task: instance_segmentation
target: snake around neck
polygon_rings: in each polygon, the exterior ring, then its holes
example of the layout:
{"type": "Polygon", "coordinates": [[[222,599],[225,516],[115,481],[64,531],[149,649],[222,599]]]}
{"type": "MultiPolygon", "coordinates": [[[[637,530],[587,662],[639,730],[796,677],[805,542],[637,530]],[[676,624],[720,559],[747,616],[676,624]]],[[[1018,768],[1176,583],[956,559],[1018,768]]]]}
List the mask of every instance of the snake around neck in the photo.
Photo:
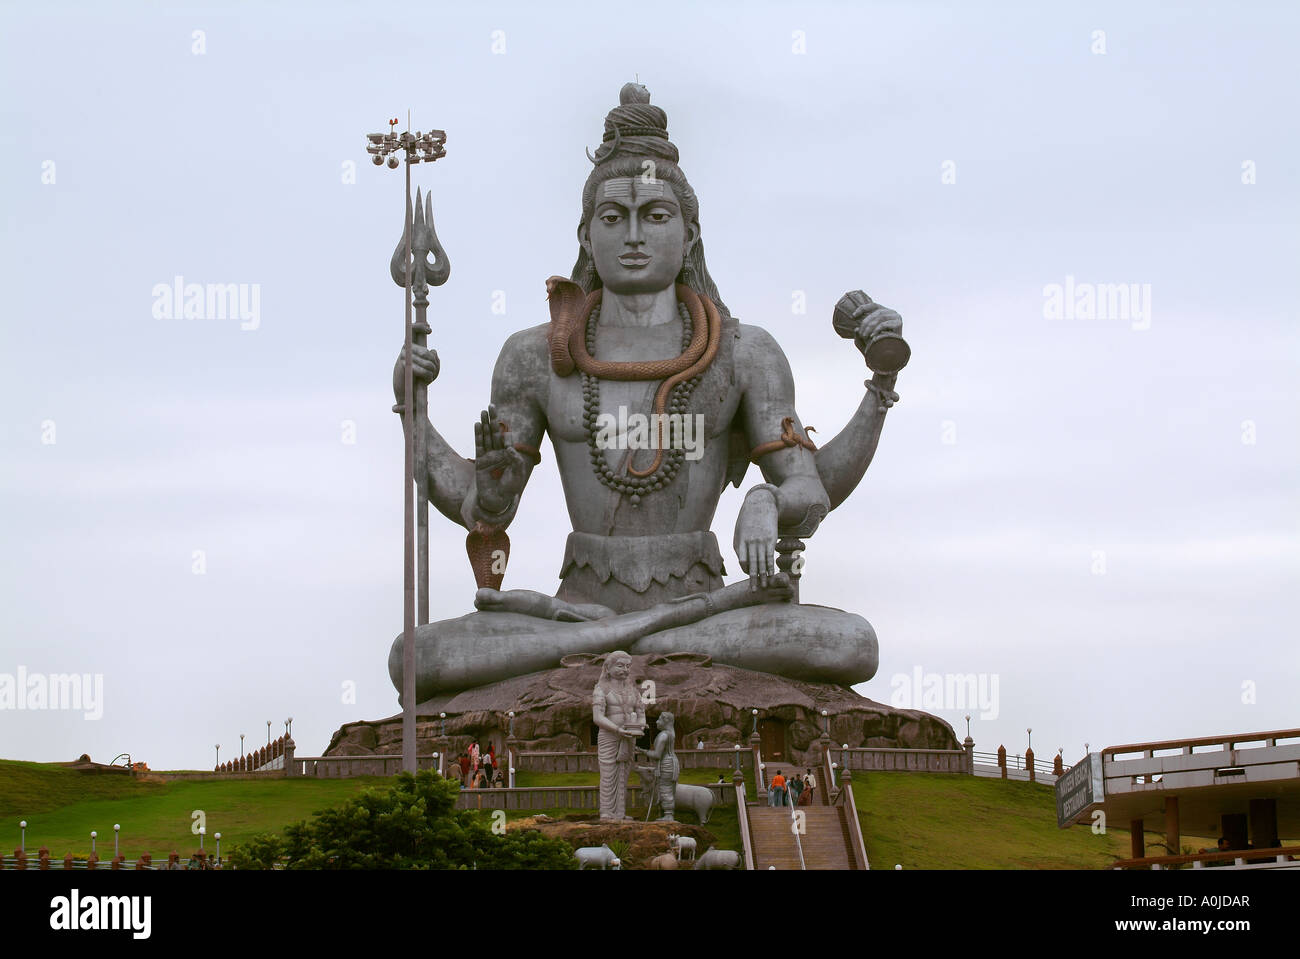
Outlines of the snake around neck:
{"type": "Polygon", "coordinates": [[[722,318],[711,300],[680,283],[674,287],[683,324],[683,352],[676,357],[664,360],[619,362],[599,361],[592,356],[603,288],[585,294],[576,282],[553,276],[547,282],[552,321],[550,345],[552,367],[559,376],[570,376],[576,369],[582,376],[585,425],[594,473],[605,486],[629,497],[634,508],[639,505],[642,496],[665,488],[677,477],[686,451],[679,446],[670,447],[665,458],[662,414],[685,414],[691,393],[718,354],[721,341],[722,318]],[[626,475],[616,473],[607,464],[603,449],[597,445],[597,421],[600,414],[599,383],[602,378],[623,381],[661,381],[656,391],[653,407],[655,429],[660,433],[652,462],[646,469],[637,469],[629,460],[626,475]]]}

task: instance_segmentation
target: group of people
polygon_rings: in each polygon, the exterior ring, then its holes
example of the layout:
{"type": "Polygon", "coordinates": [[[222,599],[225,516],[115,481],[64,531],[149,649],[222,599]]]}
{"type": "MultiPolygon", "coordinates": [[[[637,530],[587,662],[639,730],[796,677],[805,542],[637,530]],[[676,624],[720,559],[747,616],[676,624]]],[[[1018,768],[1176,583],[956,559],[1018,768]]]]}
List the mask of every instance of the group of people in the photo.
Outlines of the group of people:
{"type": "Polygon", "coordinates": [[[794,806],[810,804],[817,781],[810,767],[801,775],[796,771],[791,779],[787,780],[778,768],[769,782],[768,791],[768,806],[794,806]]]}
{"type": "Polygon", "coordinates": [[[458,769],[461,788],[480,788],[499,787],[504,785],[504,776],[498,765],[494,744],[490,743],[486,751],[482,751],[478,741],[474,741],[467,750],[461,753],[456,765],[448,772],[454,774],[458,769]]]}

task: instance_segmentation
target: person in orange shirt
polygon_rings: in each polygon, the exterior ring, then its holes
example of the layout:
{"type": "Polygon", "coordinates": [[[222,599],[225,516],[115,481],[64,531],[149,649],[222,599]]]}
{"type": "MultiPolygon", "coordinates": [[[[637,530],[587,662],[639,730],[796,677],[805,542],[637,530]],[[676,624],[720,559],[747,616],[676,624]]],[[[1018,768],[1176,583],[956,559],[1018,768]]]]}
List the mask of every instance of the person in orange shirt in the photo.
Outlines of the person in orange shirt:
{"type": "Polygon", "coordinates": [[[778,769],[770,781],[769,788],[769,806],[782,806],[786,805],[786,800],[785,779],[778,769]]]}

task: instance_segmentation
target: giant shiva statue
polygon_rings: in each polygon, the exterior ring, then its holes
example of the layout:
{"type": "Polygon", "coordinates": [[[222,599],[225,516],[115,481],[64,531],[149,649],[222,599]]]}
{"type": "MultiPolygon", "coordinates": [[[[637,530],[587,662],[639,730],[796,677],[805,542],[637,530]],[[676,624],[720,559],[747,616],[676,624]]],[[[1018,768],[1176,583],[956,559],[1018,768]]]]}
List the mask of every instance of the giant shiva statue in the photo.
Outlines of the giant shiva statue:
{"type": "MultiPolygon", "coordinates": [[[[796,679],[848,685],[871,679],[879,659],[872,625],[855,613],[798,603],[799,549],[828,513],[848,498],[871,462],[906,354],[899,315],[856,291],[842,298],[833,317],[836,331],[855,342],[874,372],[858,410],[844,429],[820,449],[809,439],[796,410],[794,384],[787,359],[771,334],[732,318],[706,265],[698,201],[668,137],[666,114],[640,85],[628,84],[605,120],[604,137],[582,191],[578,258],[570,276],[548,279],[550,321],[510,335],[494,367],[490,405],[474,425],[475,459],[460,456],[424,419],[429,499],[440,512],[469,531],[468,545],[478,581],[474,612],[416,629],[417,700],[558,666],[562,657],[576,653],[700,653],[718,662],[796,679]],[[502,590],[491,569],[509,547],[505,532],[518,510],[545,435],[550,437],[572,523],[554,596],[527,590],[502,590]],[[765,480],[747,491],[734,530],[733,549],[749,580],[723,586],[724,563],[711,523],[726,483],[741,484],[752,462],[765,480]]],[[[411,352],[416,377],[430,383],[440,371],[437,353],[417,346],[411,352]]],[[[402,690],[401,636],[388,660],[393,683],[402,690]]],[[[394,371],[394,389],[401,403],[404,352],[394,371]]]]}

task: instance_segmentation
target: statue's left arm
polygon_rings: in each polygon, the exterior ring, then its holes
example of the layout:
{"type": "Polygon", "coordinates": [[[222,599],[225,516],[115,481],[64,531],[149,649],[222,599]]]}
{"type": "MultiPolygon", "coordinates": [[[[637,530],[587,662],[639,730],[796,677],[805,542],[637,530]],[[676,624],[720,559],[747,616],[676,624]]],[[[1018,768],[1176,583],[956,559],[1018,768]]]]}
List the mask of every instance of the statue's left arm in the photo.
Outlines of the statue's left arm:
{"type": "Polygon", "coordinates": [[[762,579],[775,573],[774,553],[778,529],[799,529],[802,535],[811,535],[831,507],[808,438],[795,410],[795,388],[788,361],[773,337],[761,328],[743,325],[734,365],[742,392],[740,414],[753,459],[761,470],[765,483],[749,491],[737,522],[736,547],[741,566],[763,585],[762,579]]]}
{"type": "MultiPolygon", "coordinates": [[[[881,434],[887,412],[899,398],[894,389],[898,373],[875,373],[864,385],[867,391],[850,422],[815,453],[816,466],[829,498],[829,509],[835,509],[852,493],[862,479],[874,456],[881,434]]],[[[859,350],[865,352],[867,343],[875,336],[883,332],[901,334],[902,318],[897,312],[868,300],[865,306],[853,318],[857,325],[853,339],[859,350]]]]}

